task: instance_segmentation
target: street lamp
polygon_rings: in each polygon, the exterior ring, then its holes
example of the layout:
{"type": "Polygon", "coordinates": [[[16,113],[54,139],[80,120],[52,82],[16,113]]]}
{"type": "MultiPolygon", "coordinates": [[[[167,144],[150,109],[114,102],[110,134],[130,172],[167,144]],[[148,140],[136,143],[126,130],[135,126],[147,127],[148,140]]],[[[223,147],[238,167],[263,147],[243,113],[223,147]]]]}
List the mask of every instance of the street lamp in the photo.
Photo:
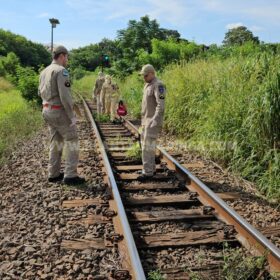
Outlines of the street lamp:
{"type": "Polygon", "coordinates": [[[53,28],[56,28],[56,25],[61,23],[58,21],[60,20],[53,18],[49,19],[49,20],[51,24],[51,54],[53,51],[53,28]]]}

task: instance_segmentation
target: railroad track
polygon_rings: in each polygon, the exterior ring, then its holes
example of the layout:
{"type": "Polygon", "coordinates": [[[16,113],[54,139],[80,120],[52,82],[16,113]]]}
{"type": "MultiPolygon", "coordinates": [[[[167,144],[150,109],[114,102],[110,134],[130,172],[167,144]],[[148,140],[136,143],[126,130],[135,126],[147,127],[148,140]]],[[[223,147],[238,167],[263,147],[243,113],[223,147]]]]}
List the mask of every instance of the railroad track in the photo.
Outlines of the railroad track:
{"type": "Polygon", "coordinates": [[[104,180],[108,186],[108,194],[102,200],[98,199],[71,201],[64,201],[64,207],[75,207],[87,205],[108,205],[107,210],[103,212],[101,216],[93,216],[85,218],[86,224],[110,221],[113,223],[115,232],[102,239],[90,240],[65,240],[62,244],[62,248],[71,249],[100,248],[118,246],[122,268],[111,272],[111,279],[129,279],[146,280],[148,270],[156,269],[157,258],[160,251],[160,260],[165,254],[168,262],[168,255],[177,254],[197,253],[197,248],[203,248],[209,255],[213,255],[215,260],[201,264],[188,267],[164,265],[160,272],[168,279],[190,279],[190,271],[198,271],[207,279],[219,279],[219,269],[222,261],[214,255],[223,249],[223,244],[227,243],[231,248],[243,246],[256,255],[266,255],[271,271],[280,272],[280,250],[267,239],[273,232],[260,233],[229,207],[225,201],[237,199],[238,193],[216,193],[212,191],[169,154],[161,148],[157,147],[157,174],[152,180],[145,182],[137,182],[138,172],[142,169],[141,160],[128,158],[125,152],[139,139],[138,129],[128,120],[124,120],[123,124],[115,125],[108,123],[96,122],[92,116],[94,109],[91,104],[82,99],[83,107],[93,129],[95,141],[99,151],[104,180]]]}

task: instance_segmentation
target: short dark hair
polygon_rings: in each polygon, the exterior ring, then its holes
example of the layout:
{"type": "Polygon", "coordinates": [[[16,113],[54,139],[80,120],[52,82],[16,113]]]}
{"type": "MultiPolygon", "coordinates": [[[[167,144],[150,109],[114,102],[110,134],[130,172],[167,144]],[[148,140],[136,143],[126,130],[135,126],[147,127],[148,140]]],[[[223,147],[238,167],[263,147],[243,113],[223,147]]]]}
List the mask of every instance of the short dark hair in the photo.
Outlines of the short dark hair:
{"type": "Polygon", "coordinates": [[[58,53],[53,55],[53,59],[57,60],[61,54],[66,55],[65,53],[61,52],[62,53],[58,53]]]}

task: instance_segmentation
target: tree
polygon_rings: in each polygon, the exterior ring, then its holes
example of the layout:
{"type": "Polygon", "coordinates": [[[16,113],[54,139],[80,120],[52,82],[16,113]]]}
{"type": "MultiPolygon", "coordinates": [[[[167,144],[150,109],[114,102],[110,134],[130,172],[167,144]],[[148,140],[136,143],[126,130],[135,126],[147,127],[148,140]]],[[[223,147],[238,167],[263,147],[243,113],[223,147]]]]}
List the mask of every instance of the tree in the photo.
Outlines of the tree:
{"type": "Polygon", "coordinates": [[[43,45],[33,42],[28,40],[24,37],[2,29],[0,29],[0,56],[6,56],[12,52],[18,57],[22,66],[29,66],[34,67],[37,71],[41,65],[45,65],[45,66],[49,64],[51,60],[51,55],[43,45]]]}
{"type": "Polygon", "coordinates": [[[122,54],[122,52],[119,47],[118,40],[111,40],[104,38],[101,42],[96,44],[92,44],[87,46],[72,50],[71,52],[70,67],[71,71],[75,71],[76,68],[85,69],[83,70],[93,71],[99,66],[101,66],[101,60],[102,54],[106,54],[110,57],[110,61],[116,60],[120,58],[122,54]]]}
{"type": "Polygon", "coordinates": [[[143,49],[149,53],[152,51],[152,39],[166,40],[171,38],[176,40],[180,40],[180,35],[178,31],[161,28],[156,20],[150,20],[149,16],[141,17],[140,21],[130,20],[127,28],[118,31],[118,38],[120,42],[120,46],[128,57],[134,57],[138,49],[143,49]]]}
{"type": "Polygon", "coordinates": [[[244,26],[238,26],[240,27],[233,28],[228,31],[225,35],[225,37],[223,41],[223,44],[226,46],[238,45],[242,45],[247,42],[251,42],[250,41],[258,44],[260,43],[259,38],[253,35],[253,33],[244,26]]]}

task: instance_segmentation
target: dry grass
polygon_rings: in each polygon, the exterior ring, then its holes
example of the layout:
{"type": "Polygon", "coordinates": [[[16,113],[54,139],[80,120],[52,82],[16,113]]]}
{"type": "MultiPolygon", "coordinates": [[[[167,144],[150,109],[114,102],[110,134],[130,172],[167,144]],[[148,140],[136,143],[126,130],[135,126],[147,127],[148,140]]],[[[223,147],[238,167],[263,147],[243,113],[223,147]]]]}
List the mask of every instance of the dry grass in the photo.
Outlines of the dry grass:
{"type": "Polygon", "coordinates": [[[8,81],[2,77],[0,77],[0,93],[2,92],[6,92],[13,89],[13,85],[8,81]]]}

